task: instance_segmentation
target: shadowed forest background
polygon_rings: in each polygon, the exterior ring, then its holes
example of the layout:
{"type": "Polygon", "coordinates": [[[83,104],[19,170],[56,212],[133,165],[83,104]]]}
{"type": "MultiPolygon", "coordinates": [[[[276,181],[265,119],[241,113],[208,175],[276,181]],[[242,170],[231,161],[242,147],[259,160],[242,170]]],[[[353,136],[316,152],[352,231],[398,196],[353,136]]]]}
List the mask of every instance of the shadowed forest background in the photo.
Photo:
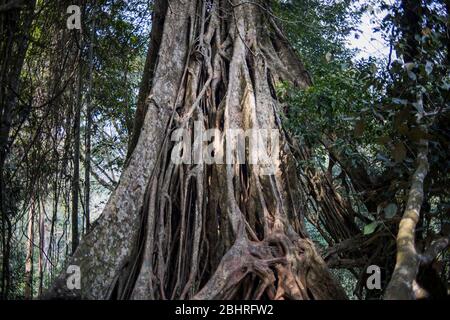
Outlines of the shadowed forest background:
{"type": "MultiPolygon", "coordinates": [[[[59,288],[66,266],[75,261],[94,274],[104,273],[88,292],[76,293],[81,298],[138,299],[212,298],[229,299],[431,299],[448,297],[450,281],[450,107],[449,102],[450,80],[450,2],[446,0],[410,0],[366,1],[336,0],[237,1],[231,0],[178,1],[0,0],[0,208],[1,212],[0,293],[1,299],[32,299],[66,296],[59,288]],[[234,169],[238,178],[227,180],[231,173],[228,169],[188,166],[173,167],[164,156],[173,147],[163,135],[177,127],[191,128],[193,119],[205,119],[205,127],[225,128],[231,122],[254,117],[282,130],[286,162],[280,168],[280,178],[255,179],[248,164],[234,169]],[[171,86],[180,86],[174,99],[174,113],[164,123],[150,122],[161,95],[170,96],[171,86]],[[153,136],[159,152],[150,165],[152,172],[142,173],[142,193],[133,187],[133,173],[138,175],[153,136]],[[99,230],[110,230],[112,238],[122,239],[121,218],[130,212],[130,243],[122,247],[99,230]],[[81,9],[81,30],[67,28],[68,6],[77,4],[81,9]],[[381,269],[381,289],[367,289],[368,267],[375,265],[381,269]],[[380,49],[367,53],[361,48],[362,26],[372,29],[366,43],[380,49]],[[252,266],[235,266],[240,253],[256,258],[252,266]],[[238,118],[222,116],[233,107],[233,99],[242,104],[238,118]],[[85,259],[94,259],[108,266],[107,272],[85,259]],[[141,194],[128,203],[123,194],[141,194]],[[236,196],[236,204],[230,205],[230,193],[236,196]],[[109,212],[121,212],[115,221],[109,212]],[[183,13],[184,20],[174,15],[183,13]]],[[[166,119],[164,111],[153,118],[166,119]]]]}

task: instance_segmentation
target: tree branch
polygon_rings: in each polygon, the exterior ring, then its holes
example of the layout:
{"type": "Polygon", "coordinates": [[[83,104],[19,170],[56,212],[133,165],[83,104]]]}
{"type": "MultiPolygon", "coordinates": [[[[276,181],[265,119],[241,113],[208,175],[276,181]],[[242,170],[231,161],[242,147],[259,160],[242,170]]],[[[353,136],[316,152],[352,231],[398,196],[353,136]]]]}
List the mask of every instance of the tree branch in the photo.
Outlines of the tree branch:
{"type": "Polygon", "coordinates": [[[420,256],[420,264],[423,265],[427,265],[431,263],[439,254],[441,252],[445,249],[450,245],[450,238],[448,235],[447,237],[443,237],[433,241],[426,251],[421,255],[420,256]]]}
{"type": "Polygon", "coordinates": [[[419,151],[417,161],[417,167],[412,177],[412,182],[407,202],[406,209],[400,223],[397,239],[397,255],[395,268],[391,279],[386,290],[385,299],[392,300],[396,299],[403,300],[415,299],[413,288],[413,283],[415,280],[419,269],[420,259],[415,247],[415,229],[420,217],[420,211],[424,197],[424,189],[423,191],[424,180],[428,173],[429,165],[427,156],[428,152],[428,141],[422,139],[419,146],[419,151]]]}

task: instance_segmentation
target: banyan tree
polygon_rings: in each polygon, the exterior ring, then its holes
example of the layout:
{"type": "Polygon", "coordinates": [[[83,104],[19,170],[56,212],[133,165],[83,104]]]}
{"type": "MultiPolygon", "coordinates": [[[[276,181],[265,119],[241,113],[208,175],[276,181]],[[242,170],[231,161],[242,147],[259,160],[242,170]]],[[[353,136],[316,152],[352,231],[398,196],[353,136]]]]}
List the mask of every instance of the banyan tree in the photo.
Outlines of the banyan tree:
{"type": "MultiPolygon", "coordinates": [[[[312,83],[301,61],[284,36],[276,16],[272,14],[267,1],[207,0],[159,0],[154,3],[151,38],[135,119],[134,138],[130,145],[129,157],[119,183],[100,217],[81,241],[69,264],[80,267],[81,283],[80,289],[69,290],[66,283],[70,274],[62,273],[48,293],[48,297],[105,299],[346,299],[345,293],[333,278],[306,231],[304,202],[293,154],[304,149],[287,136],[280,119],[282,106],[276,93],[276,86],[283,81],[303,89],[312,83]],[[244,161],[217,163],[194,162],[181,164],[173,161],[174,150],[178,145],[172,136],[178,129],[191,134],[199,123],[204,130],[212,129],[224,133],[231,129],[249,130],[260,129],[278,131],[278,149],[266,142],[267,152],[273,160],[270,173],[264,172],[264,165],[250,161],[248,146],[244,151],[244,161]]],[[[216,152],[226,153],[231,138],[224,134],[222,139],[196,140],[191,143],[214,144],[216,152]]],[[[195,152],[187,147],[182,153],[195,152]]]]}

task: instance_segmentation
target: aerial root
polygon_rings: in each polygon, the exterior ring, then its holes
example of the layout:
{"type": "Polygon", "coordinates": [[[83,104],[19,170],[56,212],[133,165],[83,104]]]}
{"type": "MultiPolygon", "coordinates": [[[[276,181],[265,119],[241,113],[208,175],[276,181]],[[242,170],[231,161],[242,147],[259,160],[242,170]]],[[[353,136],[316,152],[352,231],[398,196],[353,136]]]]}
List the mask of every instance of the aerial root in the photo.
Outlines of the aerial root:
{"type": "Polygon", "coordinates": [[[216,272],[200,291],[195,295],[193,299],[226,299],[232,297],[236,297],[236,293],[241,289],[245,292],[244,297],[248,299],[261,299],[265,293],[268,299],[310,299],[315,297],[308,295],[306,281],[306,269],[302,269],[305,251],[305,247],[299,246],[298,240],[291,240],[284,234],[274,234],[261,241],[251,241],[245,238],[238,239],[224,256],[216,272]],[[255,277],[259,279],[258,285],[254,287],[245,287],[245,280],[249,277],[255,277]]]}

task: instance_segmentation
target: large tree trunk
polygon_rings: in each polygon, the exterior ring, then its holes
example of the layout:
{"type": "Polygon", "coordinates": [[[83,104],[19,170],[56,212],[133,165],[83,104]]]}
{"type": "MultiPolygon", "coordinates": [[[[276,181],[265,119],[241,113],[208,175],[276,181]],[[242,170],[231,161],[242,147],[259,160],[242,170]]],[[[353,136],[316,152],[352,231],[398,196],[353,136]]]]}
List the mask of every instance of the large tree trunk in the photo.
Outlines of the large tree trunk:
{"type": "Polygon", "coordinates": [[[45,211],[45,207],[40,198],[39,200],[39,247],[38,266],[39,284],[38,291],[38,295],[41,296],[43,292],[44,272],[44,266],[45,260],[44,256],[45,252],[45,218],[46,214],[45,211]]]}
{"type": "MultiPolygon", "coordinates": [[[[269,12],[266,1],[226,1],[172,0],[166,8],[163,31],[149,96],[146,101],[146,114],[137,144],[123,173],[119,184],[99,219],[80,244],[70,263],[81,267],[81,290],[67,290],[65,273],[57,280],[49,293],[50,297],[80,297],[94,299],[260,299],[345,299],[345,294],[333,279],[306,232],[295,166],[290,148],[279,120],[280,106],[275,93],[277,82],[286,81],[304,88],[311,83],[301,63],[286,41],[269,12]],[[170,137],[176,128],[194,132],[194,121],[205,129],[218,129],[223,133],[230,129],[251,129],[280,130],[280,147],[272,157],[280,160],[271,164],[272,173],[267,175],[267,164],[253,164],[246,153],[244,163],[208,164],[198,161],[194,164],[178,164],[172,161],[176,148],[170,137]]],[[[216,154],[230,152],[228,144],[215,139],[216,154]]],[[[268,154],[275,149],[267,147],[268,154]]],[[[206,143],[196,140],[193,144],[206,143]]],[[[232,138],[226,134],[225,141],[232,138]]]]}

